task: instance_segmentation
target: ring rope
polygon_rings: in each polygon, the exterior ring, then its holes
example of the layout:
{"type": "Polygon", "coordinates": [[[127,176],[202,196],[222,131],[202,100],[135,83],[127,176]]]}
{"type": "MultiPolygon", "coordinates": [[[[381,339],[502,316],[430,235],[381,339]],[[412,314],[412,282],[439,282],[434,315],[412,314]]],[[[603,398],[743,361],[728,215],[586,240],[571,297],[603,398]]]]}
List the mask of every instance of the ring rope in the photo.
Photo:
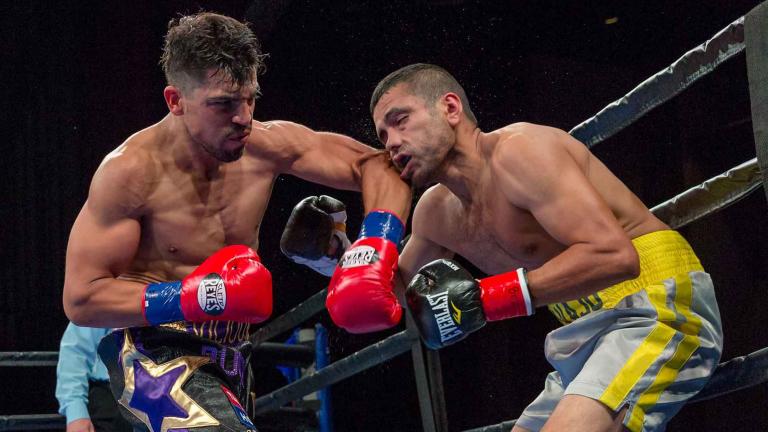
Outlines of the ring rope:
{"type": "Polygon", "coordinates": [[[54,351],[30,351],[28,352],[0,352],[0,367],[27,367],[50,366],[56,366],[58,361],[58,352],[54,351]]]}
{"type": "MultiPolygon", "coordinates": [[[[694,397],[688,403],[694,403],[704,401],[768,382],[768,348],[764,348],[747,355],[734,358],[728,361],[719,364],[706,386],[694,397]]],[[[516,419],[497,424],[466,430],[462,432],[507,432],[515,425],[516,419]]]]}
{"type": "Polygon", "coordinates": [[[757,159],[753,158],[721,174],[711,178],[698,185],[691,188],[666,201],[655,206],[651,210],[657,217],[675,229],[680,228],[702,218],[725,208],[739,201],[758,189],[763,185],[763,177],[757,163],[757,159]]]}
{"type": "Polygon", "coordinates": [[[462,432],[509,432],[516,423],[516,418],[515,420],[505,421],[501,423],[477,428],[469,429],[462,432]]]}
{"type": "Polygon", "coordinates": [[[691,399],[689,403],[699,402],[717,397],[764,383],[768,381],[768,347],[743,356],[733,358],[726,362],[720,363],[707,384],[696,396],[691,399]]]}
{"type": "Polygon", "coordinates": [[[66,425],[66,421],[64,416],[57,414],[32,414],[30,415],[8,415],[0,416],[0,431],[13,430],[39,430],[64,429],[66,425]]]}
{"type": "MultiPolygon", "coordinates": [[[[749,88],[753,133],[755,141],[756,151],[759,166],[763,172],[768,172],[768,88],[765,83],[768,82],[768,63],[765,58],[768,51],[768,39],[764,30],[768,24],[768,4],[763,2],[747,14],[745,19],[746,23],[745,32],[747,73],[749,88]]],[[[763,179],[765,195],[768,199],[768,175],[763,179]]]]}
{"type": "MultiPolygon", "coordinates": [[[[258,357],[257,363],[261,364],[297,367],[307,367],[315,361],[315,350],[311,347],[270,342],[264,342],[252,348],[251,353],[258,357]]],[[[58,365],[59,351],[32,351],[30,352],[0,352],[0,367],[54,367],[58,365]]]]}
{"type": "MultiPolygon", "coordinates": [[[[316,430],[317,419],[316,414],[313,410],[304,408],[283,407],[257,416],[252,419],[262,427],[271,430],[277,429],[282,430],[316,430]]],[[[39,430],[63,430],[66,426],[66,417],[58,414],[27,414],[25,415],[6,415],[0,416],[0,431],[39,430]]]]}
{"type": "Polygon", "coordinates": [[[328,366],[266,395],[257,398],[254,403],[254,409],[256,413],[260,413],[277,408],[291,401],[337,382],[390,359],[411,349],[412,344],[419,338],[415,332],[405,330],[390,336],[379,342],[375,343],[340,360],[334,362],[328,366]]]}
{"type": "Polygon", "coordinates": [[[744,17],[740,17],[723,29],[710,39],[686,53],[669,66],[644,81],[623,97],[609,104],[595,115],[576,126],[568,132],[590,148],[615,134],[656,107],[671,99],[696,81],[710,72],[722,63],[744,50],[744,17]]]}
{"type": "Polygon", "coordinates": [[[327,289],[322,289],[301,303],[257,330],[249,339],[255,346],[280,334],[291,330],[321,311],[325,308],[325,301],[327,289]]]}

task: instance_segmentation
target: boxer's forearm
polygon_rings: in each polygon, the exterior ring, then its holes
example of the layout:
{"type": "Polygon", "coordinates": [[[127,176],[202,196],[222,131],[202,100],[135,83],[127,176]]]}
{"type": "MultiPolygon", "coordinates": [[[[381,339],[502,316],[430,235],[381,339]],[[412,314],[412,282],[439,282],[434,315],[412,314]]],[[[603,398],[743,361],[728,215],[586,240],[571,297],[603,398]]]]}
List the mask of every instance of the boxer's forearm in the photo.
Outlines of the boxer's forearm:
{"type": "Polygon", "coordinates": [[[412,191],[410,186],[399,177],[399,173],[391,163],[386,153],[381,153],[376,157],[368,157],[360,163],[360,179],[364,205],[366,214],[375,209],[383,209],[395,214],[405,223],[409,215],[412,201],[412,191]]]}
{"type": "Polygon", "coordinates": [[[527,277],[529,287],[535,306],[542,306],[585,297],[605,288],[639,276],[639,261],[637,253],[632,244],[626,241],[623,247],[611,247],[603,246],[599,248],[589,244],[579,244],[573,245],[540,267],[528,272],[527,277]]]}
{"type": "Polygon", "coordinates": [[[142,310],[143,295],[146,283],[105,277],[91,281],[84,281],[65,286],[64,299],[64,309],[67,316],[75,325],[90,327],[118,328],[147,325],[142,310]]]}

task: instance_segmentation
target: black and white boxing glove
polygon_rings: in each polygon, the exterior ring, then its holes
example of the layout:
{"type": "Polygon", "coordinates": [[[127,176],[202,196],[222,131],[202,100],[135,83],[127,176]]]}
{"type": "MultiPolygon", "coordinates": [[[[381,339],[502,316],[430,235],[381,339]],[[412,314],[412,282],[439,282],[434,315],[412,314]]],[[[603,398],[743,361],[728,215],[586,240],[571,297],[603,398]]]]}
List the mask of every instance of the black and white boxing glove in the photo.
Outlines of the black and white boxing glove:
{"type": "Polygon", "coordinates": [[[533,304],[528,287],[525,269],[519,269],[478,280],[474,279],[471,274],[454,261],[446,259],[439,259],[422,267],[410,283],[406,291],[407,302],[425,345],[432,349],[438,349],[462,340],[470,333],[482,328],[487,321],[495,321],[515,317],[533,315],[533,304]]]}
{"type": "Polygon", "coordinates": [[[482,307],[478,283],[470,273],[451,260],[441,259],[432,262],[421,268],[408,285],[406,292],[407,305],[415,320],[424,344],[431,349],[438,349],[457,342],[484,326],[486,322],[482,307]]]}
{"type": "Polygon", "coordinates": [[[307,197],[297,204],[292,211],[281,237],[280,246],[283,253],[296,263],[308,266],[319,273],[328,276],[332,275],[339,259],[349,246],[350,242],[346,234],[346,213],[344,204],[340,201],[328,196],[322,195],[307,197]]]}

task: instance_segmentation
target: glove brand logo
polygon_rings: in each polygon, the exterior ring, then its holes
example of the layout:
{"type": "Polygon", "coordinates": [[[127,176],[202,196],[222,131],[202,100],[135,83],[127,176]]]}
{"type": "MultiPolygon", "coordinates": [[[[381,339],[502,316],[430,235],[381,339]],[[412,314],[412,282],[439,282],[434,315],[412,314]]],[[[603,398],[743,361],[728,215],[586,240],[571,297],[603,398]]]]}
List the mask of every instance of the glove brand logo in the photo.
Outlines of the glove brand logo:
{"type": "Polygon", "coordinates": [[[345,268],[350,268],[369,265],[378,261],[379,259],[375,249],[369,246],[362,245],[364,246],[358,246],[346,252],[343,256],[340,263],[340,267],[345,268]]]}
{"type": "Polygon", "coordinates": [[[198,303],[200,307],[206,314],[213,315],[218,315],[222,313],[226,306],[226,290],[223,281],[219,275],[215,273],[211,273],[204,277],[201,281],[197,292],[198,296],[198,303]]]}
{"type": "Polygon", "coordinates": [[[455,271],[459,271],[459,267],[455,264],[449,260],[443,260],[443,263],[450,268],[455,271]]]}
{"type": "MultiPolygon", "coordinates": [[[[448,303],[448,292],[442,292],[440,293],[427,295],[426,297],[434,314],[434,316],[440,335],[441,342],[444,343],[463,334],[463,332],[456,326],[461,323],[455,321],[449,310],[448,303]]],[[[460,310],[459,312],[459,319],[460,317],[460,310]]]]}
{"type": "Polygon", "coordinates": [[[454,312],[452,316],[457,325],[461,325],[461,316],[462,312],[459,308],[455,306],[453,302],[451,300],[450,305],[454,312]]]}

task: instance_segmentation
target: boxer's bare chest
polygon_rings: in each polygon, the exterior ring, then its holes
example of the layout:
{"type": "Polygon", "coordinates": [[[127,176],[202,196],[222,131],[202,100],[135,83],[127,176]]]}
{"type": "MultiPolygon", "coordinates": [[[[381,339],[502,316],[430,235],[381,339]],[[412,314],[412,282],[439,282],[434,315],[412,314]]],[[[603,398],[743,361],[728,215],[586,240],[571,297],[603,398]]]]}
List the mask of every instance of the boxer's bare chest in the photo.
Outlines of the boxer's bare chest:
{"type": "Polygon", "coordinates": [[[444,211],[450,216],[442,219],[445,226],[440,231],[446,233],[444,241],[439,243],[467,259],[478,268],[488,274],[497,274],[523,266],[527,268],[536,268],[561,251],[563,247],[544,231],[529,212],[513,206],[499,190],[489,187],[469,205],[462,205],[458,199],[448,200],[444,211]]]}
{"type": "Polygon", "coordinates": [[[182,277],[218,249],[229,244],[242,244],[257,248],[259,228],[270,196],[274,178],[272,173],[244,172],[240,170],[230,170],[212,179],[197,179],[175,173],[169,173],[158,177],[152,192],[147,198],[145,212],[141,219],[141,238],[138,252],[131,271],[147,273],[150,278],[157,277],[169,279],[182,277]]]}

